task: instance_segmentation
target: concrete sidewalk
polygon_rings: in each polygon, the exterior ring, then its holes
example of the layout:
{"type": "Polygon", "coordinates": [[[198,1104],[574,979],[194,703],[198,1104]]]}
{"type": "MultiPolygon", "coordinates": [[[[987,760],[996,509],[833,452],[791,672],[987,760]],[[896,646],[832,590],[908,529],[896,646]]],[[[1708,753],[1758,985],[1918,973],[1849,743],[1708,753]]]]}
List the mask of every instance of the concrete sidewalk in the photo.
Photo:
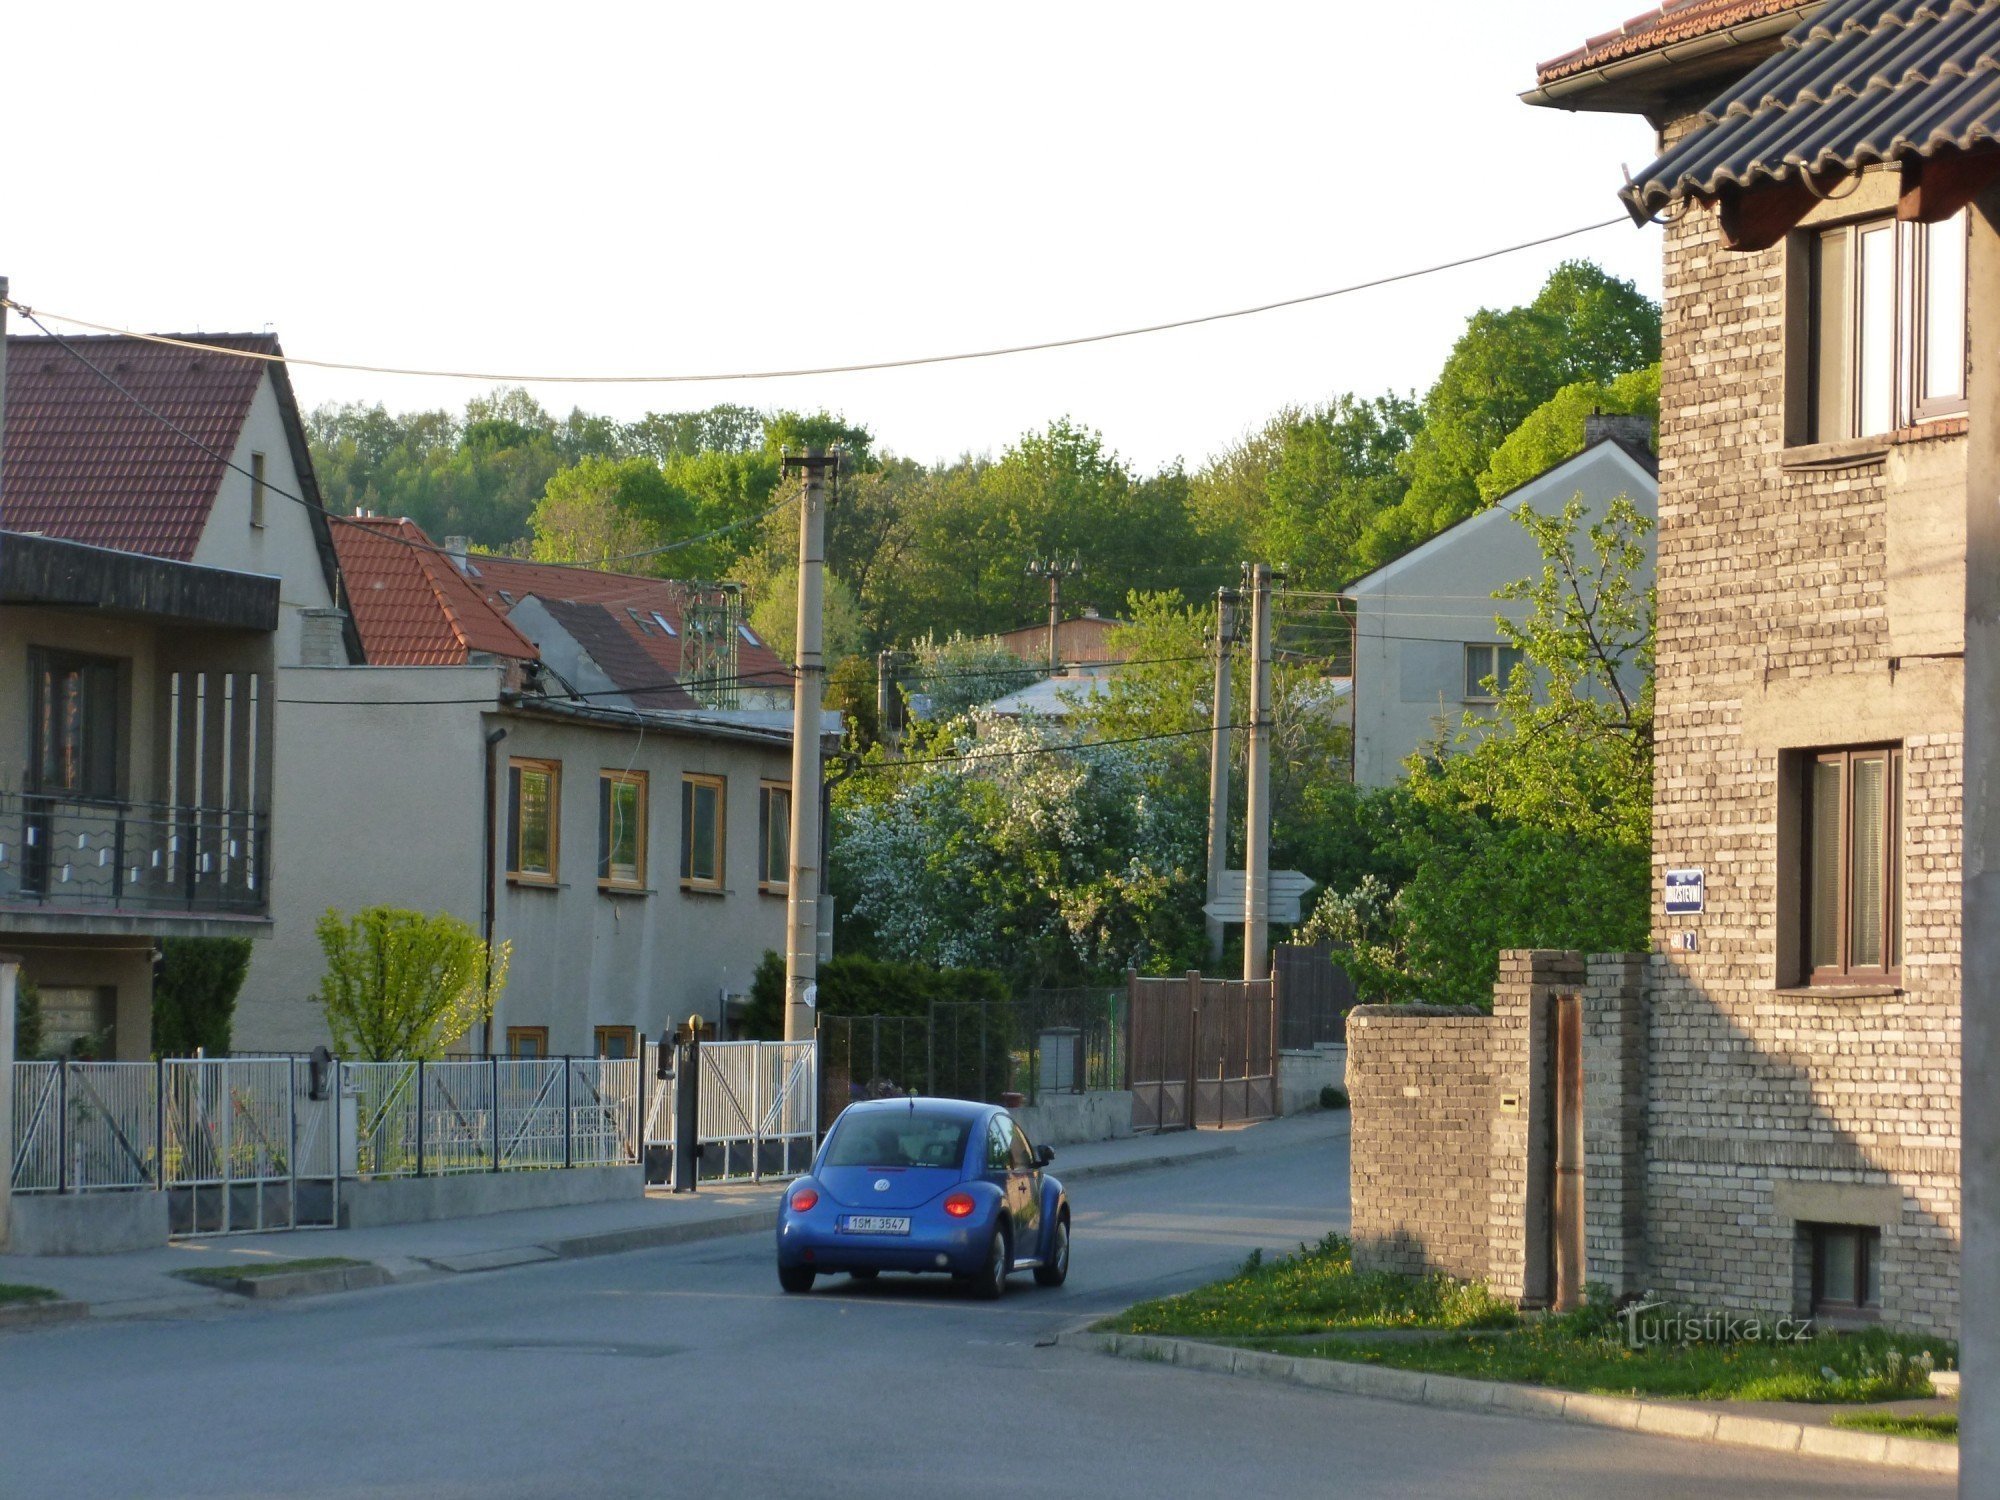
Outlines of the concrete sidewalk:
{"type": "MultiPolygon", "coordinates": [[[[180,1241],[166,1247],[103,1257],[0,1256],[0,1282],[48,1288],[97,1317],[167,1316],[221,1312],[248,1306],[243,1296],[185,1281],[177,1273],[199,1268],[224,1271],[283,1261],[338,1256],[376,1269],[366,1274],[329,1270],[270,1279],[258,1285],[261,1295],[305,1294],[424,1280],[548,1261],[666,1246],[767,1229],[773,1221],[782,1183],[713,1185],[688,1196],[655,1190],[629,1200],[356,1230],[309,1230],[180,1241]]],[[[1312,1112],[1249,1126],[1073,1145],[1061,1148],[1052,1171],[1071,1189],[1092,1179],[1238,1154],[1333,1142],[1348,1135],[1347,1112],[1312,1112]]],[[[38,1316],[0,1307],[0,1329],[38,1316]]]]}

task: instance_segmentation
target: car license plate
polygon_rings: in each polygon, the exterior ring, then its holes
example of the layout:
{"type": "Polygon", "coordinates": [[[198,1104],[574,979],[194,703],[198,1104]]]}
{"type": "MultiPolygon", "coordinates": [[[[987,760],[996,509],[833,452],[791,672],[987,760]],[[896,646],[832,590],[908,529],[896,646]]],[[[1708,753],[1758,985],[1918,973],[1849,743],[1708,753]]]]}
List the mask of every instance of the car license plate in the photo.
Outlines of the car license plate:
{"type": "Polygon", "coordinates": [[[868,1235],[907,1235],[910,1231],[911,1220],[905,1216],[879,1216],[849,1215],[840,1220],[840,1229],[845,1233],[868,1235]]]}

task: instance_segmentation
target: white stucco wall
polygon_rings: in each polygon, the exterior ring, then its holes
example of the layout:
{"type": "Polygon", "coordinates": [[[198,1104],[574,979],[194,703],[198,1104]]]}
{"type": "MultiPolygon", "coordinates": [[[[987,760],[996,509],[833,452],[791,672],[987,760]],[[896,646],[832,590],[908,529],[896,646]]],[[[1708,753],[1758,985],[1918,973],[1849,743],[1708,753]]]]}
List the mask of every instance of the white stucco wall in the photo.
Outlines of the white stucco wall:
{"type": "MultiPolygon", "coordinates": [[[[1523,506],[1551,515],[1580,493],[1590,510],[1585,525],[1600,518],[1611,499],[1626,495],[1647,518],[1656,516],[1657,484],[1652,474],[1615,443],[1600,443],[1346,589],[1357,605],[1354,686],[1355,781],[1364,786],[1389,785],[1402,777],[1404,761],[1418,749],[1457,729],[1469,704],[1464,695],[1466,644],[1502,642],[1495,617],[1523,620],[1526,606],[1492,600],[1492,592],[1513,581],[1539,576],[1543,565],[1538,549],[1514,515],[1523,506]]],[[[1649,532],[1640,587],[1651,587],[1653,547],[1649,532]]]]}
{"type": "Polygon", "coordinates": [[[553,721],[492,708],[498,668],[299,668],[282,673],[277,778],[286,794],[274,823],[273,936],[258,946],[236,1016],[237,1049],[303,1050],[328,1039],[313,994],[324,966],[312,926],[324,909],[380,904],[450,912],[477,928],[481,921],[483,735],[502,726],[495,838],[505,864],[507,760],[527,756],[562,762],[557,886],[546,888],[498,882],[495,937],[513,946],[511,974],[492,1024],[496,1051],[510,1026],[548,1026],[553,1052],[591,1054],[597,1025],[632,1025],[652,1035],[694,1011],[717,1018],[722,992],[745,992],[762,952],[784,945],[785,901],[757,890],[758,782],[789,780],[789,751],[782,745],[750,744],[675,729],[553,721]],[[644,894],[606,894],[597,887],[597,782],[602,769],[646,771],[648,778],[648,870],[644,894]],[[719,895],[680,889],[681,776],[688,771],[727,778],[725,891],[719,895]],[[410,701],[482,698],[488,707],[410,701]],[[340,708],[301,703],[314,698],[347,700],[340,708]],[[356,706],[392,698],[395,706],[356,706]]]}
{"type": "Polygon", "coordinates": [[[282,667],[299,663],[300,611],[331,607],[332,600],[307,508],[279,494],[303,495],[284,427],[279,400],[268,374],[260,382],[231,460],[243,471],[251,470],[253,453],[265,455],[267,491],[264,526],[251,525],[251,480],[246,472],[224,471],[211,513],[192,560],[203,565],[278,576],[282,582],[276,657],[282,667]]]}

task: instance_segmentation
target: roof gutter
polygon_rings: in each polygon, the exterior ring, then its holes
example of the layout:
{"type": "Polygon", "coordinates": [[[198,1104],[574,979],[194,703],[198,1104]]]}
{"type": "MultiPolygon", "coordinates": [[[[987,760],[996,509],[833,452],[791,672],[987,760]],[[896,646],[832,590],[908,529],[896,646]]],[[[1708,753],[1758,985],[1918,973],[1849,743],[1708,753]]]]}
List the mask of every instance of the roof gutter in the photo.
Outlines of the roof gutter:
{"type": "Polygon", "coordinates": [[[1523,102],[1536,106],[1568,108],[1567,98],[1659,71],[1669,66],[1726,51],[1734,47],[1784,34],[1821,8],[1825,0],[1810,0],[1777,13],[1680,42],[1670,43],[1541,85],[1518,95],[1523,102]]]}

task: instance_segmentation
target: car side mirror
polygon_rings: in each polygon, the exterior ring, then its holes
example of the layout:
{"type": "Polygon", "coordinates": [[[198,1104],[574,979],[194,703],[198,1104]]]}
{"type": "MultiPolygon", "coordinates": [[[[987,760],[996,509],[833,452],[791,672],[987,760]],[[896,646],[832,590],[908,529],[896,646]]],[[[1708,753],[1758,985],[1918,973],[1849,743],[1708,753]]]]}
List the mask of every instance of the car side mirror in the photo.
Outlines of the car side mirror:
{"type": "Polygon", "coordinates": [[[1046,1143],[1036,1148],[1035,1154],[1038,1165],[1044,1167],[1048,1166],[1055,1158],[1055,1153],[1053,1148],[1046,1143]]]}

